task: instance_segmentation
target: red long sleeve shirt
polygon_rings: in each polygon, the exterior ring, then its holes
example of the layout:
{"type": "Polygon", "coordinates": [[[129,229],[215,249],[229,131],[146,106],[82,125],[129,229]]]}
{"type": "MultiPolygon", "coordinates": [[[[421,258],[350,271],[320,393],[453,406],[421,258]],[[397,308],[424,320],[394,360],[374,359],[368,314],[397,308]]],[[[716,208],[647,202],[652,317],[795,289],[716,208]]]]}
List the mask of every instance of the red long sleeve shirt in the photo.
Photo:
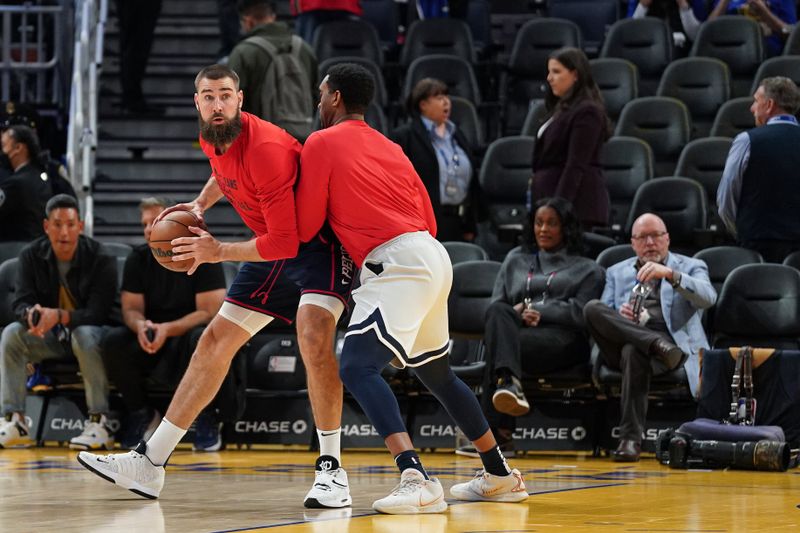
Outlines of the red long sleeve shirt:
{"type": "Polygon", "coordinates": [[[296,179],[301,145],[281,128],[247,113],[242,112],[242,131],[227,151],[221,155],[216,154],[214,146],[200,139],[201,147],[209,159],[213,174],[221,190],[247,226],[257,235],[256,244],[259,255],[265,260],[274,260],[295,257],[299,245],[293,189],[296,179]]]}
{"type": "Polygon", "coordinates": [[[303,243],[315,236],[327,218],[333,230],[359,267],[368,253],[376,247],[404,233],[427,230],[435,237],[436,223],[428,194],[421,180],[400,147],[369,126],[364,121],[348,120],[334,126],[314,133],[306,140],[301,157],[301,176],[296,193],[299,237],[303,243]]]}

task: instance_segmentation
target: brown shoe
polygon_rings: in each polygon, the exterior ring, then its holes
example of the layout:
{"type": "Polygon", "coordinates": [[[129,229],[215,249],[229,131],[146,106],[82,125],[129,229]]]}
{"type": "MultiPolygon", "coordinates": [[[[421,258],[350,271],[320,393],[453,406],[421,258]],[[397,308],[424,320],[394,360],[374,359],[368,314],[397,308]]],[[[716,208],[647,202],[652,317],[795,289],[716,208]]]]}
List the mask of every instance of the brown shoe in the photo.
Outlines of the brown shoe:
{"type": "Polygon", "coordinates": [[[651,343],[650,352],[657,357],[671,370],[677,368],[683,359],[684,355],[681,349],[674,344],[664,339],[660,338],[651,343]]]}
{"type": "Polygon", "coordinates": [[[621,439],[616,450],[612,453],[612,457],[615,462],[639,462],[641,451],[641,444],[635,441],[626,439],[621,439]]]}

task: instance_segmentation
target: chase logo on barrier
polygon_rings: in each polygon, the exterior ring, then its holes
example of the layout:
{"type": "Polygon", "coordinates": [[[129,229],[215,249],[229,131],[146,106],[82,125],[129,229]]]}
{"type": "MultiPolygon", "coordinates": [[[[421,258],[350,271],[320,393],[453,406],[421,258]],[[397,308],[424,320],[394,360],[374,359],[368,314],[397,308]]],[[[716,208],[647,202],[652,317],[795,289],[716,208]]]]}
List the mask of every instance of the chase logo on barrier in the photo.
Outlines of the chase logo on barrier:
{"type": "Polygon", "coordinates": [[[236,422],[234,428],[237,433],[252,434],[301,434],[306,432],[308,428],[308,424],[305,420],[300,419],[293,421],[286,420],[276,421],[253,421],[241,420],[236,422]]]}

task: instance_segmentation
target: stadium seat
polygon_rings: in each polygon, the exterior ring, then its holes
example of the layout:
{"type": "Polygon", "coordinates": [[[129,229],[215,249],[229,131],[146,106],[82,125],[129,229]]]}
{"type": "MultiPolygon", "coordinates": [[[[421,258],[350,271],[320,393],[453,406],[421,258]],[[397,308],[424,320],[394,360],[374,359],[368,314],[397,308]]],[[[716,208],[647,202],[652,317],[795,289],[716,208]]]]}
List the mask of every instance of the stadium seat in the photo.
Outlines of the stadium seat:
{"type": "Polygon", "coordinates": [[[629,102],[623,109],[616,127],[614,135],[635,137],[643,140],[649,144],[653,152],[654,158],[654,176],[672,176],[679,153],[689,141],[691,126],[688,109],[685,104],[675,98],[661,97],[644,97],[629,102]]]}
{"type": "Polygon", "coordinates": [[[484,334],[485,316],[490,303],[495,281],[502,263],[491,261],[467,261],[453,265],[453,283],[448,302],[448,311],[450,334],[453,345],[451,352],[451,363],[454,372],[469,384],[478,385],[483,382],[486,365],[483,355],[482,339],[484,334]],[[454,345],[458,342],[463,345],[458,348],[454,345]]]}
{"type": "Polygon", "coordinates": [[[619,19],[619,10],[620,2],[616,0],[551,0],[547,1],[548,9],[548,16],[566,19],[576,23],[582,32],[585,50],[590,57],[596,55],[609,27],[619,19]]]}
{"type": "Polygon", "coordinates": [[[478,245],[468,242],[448,241],[442,243],[447,252],[452,264],[454,265],[470,261],[485,261],[489,259],[486,251],[478,245]]]}
{"type": "Polygon", "coordinates": [[[527,215],[527,210],[525,205],[529,180],[531,176],[531,162],[535,139],[528,137],[517,136],[498,139],[489,145],[479,173],[479,182],[482,192],[482,201],[486,207],[495,230],[500,231],[521,232],[527,215]]]}
{"type": "Polygon", "coordinates": [[[4,242],[0,242],[0,264],[2,264],[5,260],[18,257],[19,254],[23,248],[29,244],[29,241],[8,241],[4,242]]]}
{"type": "Polygon", "coordinates": [[[103,242],[101,246],[103,251],[107,254],[111,255],[118,258],[126,259],[132,250],[132,248],[129,244],[114,242],[103,242]]]}
{"type": "Polygon", "coordinates": [[[370,23],[362,20],[340,20],[325,23],[317,28],[314,35],[313,46],[318,61],[322,62],[329,58],[342,56],[355,57],[363,57],[382,67],[384,61],[383,54],[377,31],[370,23]]]}
{"type": "Polygon", "coordinates": [[[790,56],[781,56],[768,59],[760,65],[755,75],[749,94],[754,94],[762,80],[768,77],[779,76],[787,77],[794,81],[796,85],[800,85],[800,57],[790,56]]]}
{"type": "Polygon", "coordinates": [[[675,172],[676,175],[693,179],[700,183],[706,191],[709,209],[709,228],[722,230],[723,226],[717,214],[716,203],[716,196],[732,141],[729,137],[707,137],[689,142],[681,153],[675,172]]]}
{"type": "MultiPolygon", "coordinates": [[[[693,257],[704,261],[708,267],[709,277],[713,286],[719,296],[727,276],[736,268],[742,265],[749,264],[763,263],[763,259],[758,252],[737,246],[716,246],[698,251],[693,257]]],[[[704,312],[703,321],[707,331],[713,331],[713,322],[716,305],[704,312]]]]}
{"type": "Polygon", "coordinates": [[[732,15],[725,15],[702,24],[690,52],[690,57],[710,57],[718,59],[726,63],[731,71],[731,97],[740,97],[748,95],[753,77],[763,58],[763,48],[761,31],[757,22],[748,17],[732,15]]]}
{"type": "Polygon", "coordinates": [[[541,101],[532,101],[529,106],[528,111],[525,117],[520,134],[522,136],[536,137],[539,129],[544,122],[547,113],[544,101],[540,100],[541,101]]]}
{"type": "Polygon", "coordinates": [[[647,17],[640,19],[626,19],[616,22],[609,31],[600,53],[600,57],[614,57],[628,60],[637,66],[639,74],[639,95],[647,96],[654,95],[661,75],[672,59],[672,39],[671,34],[665,22],[659,18],[647,17]]]}
{"type": "Polygon", "coordinates": [[[800,250],[791,253],[783,260],[783,265],[789,266],[796,269],[800,272],[800,250]]]}
{"type": "Polygon", "coordinates": [[[800,24],[796,24],[786,43],[784,47],[783,54],[787,56],[796,55],[800,55],[800,24]]]}
{"type": "Polygon", "coordinates": [[[382,108],[373,100],[368,107],[365,116],[365,120],[371,127],[384,135],[388,135],[388,121],[382,108]]]}
{"type": "Polygon", "coordinates": [[[706,137],[720,106],[730,98],[730,77],[727,65],[718,59],[702,57],[680,59],[673,61],[664,72],[657,90],[657,96],[673,97],[683,102],[689,110],[692,121],[692,138],[706,137]]]}
{"type": "Polygon", "coordinates": [[[581,42],[580,31],[577,25],[567,20],[544,18],[536,18],[525,23],[516,35],[507,68],[500,74],[499,91],[503,108],[503,130],[505,135],[514,135],[519,133],[530,99],[544,99],[548,65],[548,58],[552,52],[566,46],[579,47],[581,42]]]}
{"type": "Polygon", "coordinates": [[[750,110],[753,101],[752,97],[742,97],[732,99],[724,103],[719,110],[713,124],[709,134],[712,137],[728,137],[732,138],[742,132],[755,127],[754,118],[750,110]]]}
{"type": "Polygon", "coordinates": [[[633,200],[626,228],[626,234],[630,235],[634,220],[644,213],[654,213],[663,219],[670,236],[671,249],[680,253],[693,253],[696,248],[696,231],[707,228],[707,206],[705,189],[699,183],[689,178],[673,177],[664,177],[647,181],[639,187],[633,200]]]}
{"type": "Polygon", "coordinates": [[[635,256],[635,252],[630,244],[619,244],[606,249],[597,256],[596,261],[599,265],[606,269],[620,262],[635,256]]]}
{"type": "Polygon", "coordinates": [[[600,155],[600,160],[609,193],[610,200],[609,223],[612,229],[616,231],[622,230],[625,226],[631,203],[639,187],[646,181],[653,177],[653,157],[651,148],[645,141],[632,137],[611,137],[602,148],[600,155]]]}
{"type": "Polygon", "coordinates": [[[446,55],[428,55],[414,60],[408,68],[405,80],[402,99],[406,100],[417,82],[424,78],[435,78],[444,82],[448,87],[449,95],[462,97],[470,101],[476,106],[480,105],[482,100],[477,80],[472,66],[462,58],[446,55]]]}
{"type": "Polygon", "coordinates": [[[17,320],[13,310],[13,302],[15,297],[17,276],[19,267],[19,260],[15,257],[3,261],[0,265],[0,329],[17,320]]]}
{"type": "Polygon", "coordinates": [[[713,346],[719,348],[748,345],[756,347],[768,347],[797,350],[800,346],[800,271],[785,265],[764,263],[740,266],[732,271],[725,280],[716,305],[713,346]]]}
{"type": "Polygon", "coordinates": [[[638,97],[638,71],[636,65],[625,59],[608,57],[589,60],[593,78],[598,86],[604,101],[607,113],[613,122],[617,120],[626,103],[638,97]]]}
{"type": "Polygon", "coordinates": [[[414,21],[408,30],[400,58],[401,67],[409,68],[416,59],[431,55],[441,55],[454,56],[462,59],[472,65],[476,63],[476,57],[472,35],[469,27],[464,21],[447,18],[434,18],[414,21]]]}
{"type": "Polygon", "coordinates": [[[367,69],[374,77],[376,86],[373,100],[385,109],[389,104],[389,98],[384,77],[380,66],[373,61],[365,57],[349,56],[342,56],[338,57],[332,57],[320,62],[318,67],[319,79],[322,80],[330,68],[335,65],[341,63],[355,63],[367,69]]]}
{"type": "Polygon", "coordinates": [[[475,150],[481,152],[484,148],[484,127],[472,102],[464,98],[457,96],[451,96],[451,109],[449,118],[465,136],[467,140],[475,150]]]}

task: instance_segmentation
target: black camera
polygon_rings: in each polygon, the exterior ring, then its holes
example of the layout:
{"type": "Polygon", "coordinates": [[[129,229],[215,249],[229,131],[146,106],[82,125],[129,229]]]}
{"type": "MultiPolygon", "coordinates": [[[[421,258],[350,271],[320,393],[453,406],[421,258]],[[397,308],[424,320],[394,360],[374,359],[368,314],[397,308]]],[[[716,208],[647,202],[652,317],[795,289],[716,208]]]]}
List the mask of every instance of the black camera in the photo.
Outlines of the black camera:
{"type": "Polygon", "coordinates": [[[723,468],[728,467],[747,470],[776,471],[786,471],[790,463],[791,450],[786,442],[763,440],[759,441],[729,442],[713,440],[694,440],[684,434],[676,433],[669,439],[668,454],[668,463],[671,468],[723,468]]]}

